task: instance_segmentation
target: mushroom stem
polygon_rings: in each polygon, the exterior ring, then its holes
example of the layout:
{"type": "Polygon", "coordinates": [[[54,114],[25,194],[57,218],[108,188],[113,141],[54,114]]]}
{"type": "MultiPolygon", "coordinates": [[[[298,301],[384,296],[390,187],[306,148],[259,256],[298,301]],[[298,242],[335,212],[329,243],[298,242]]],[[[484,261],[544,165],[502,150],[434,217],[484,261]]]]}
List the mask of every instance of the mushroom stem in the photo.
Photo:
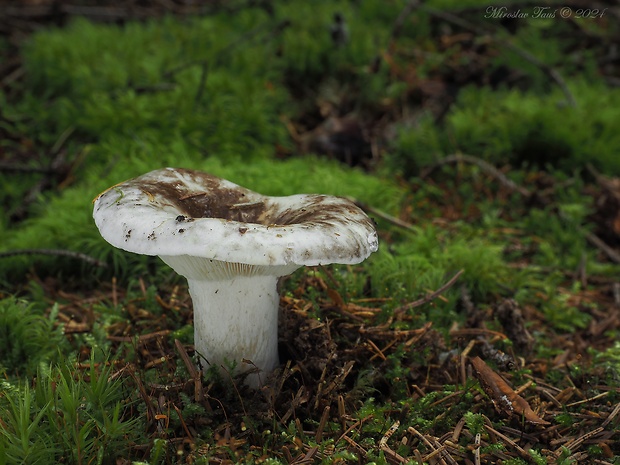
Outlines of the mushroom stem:
{"type": "Polygon", "coordinates": [[[188,279],[189,289],[194,309],[194,345],[198,354],[206,360],[209,365],[218,367],[233,362],[237,364],[237,372],[243,371],[243,359],[251,362],[249,369],[256,367],[261,372],[249,374],[245,382],[252,387],[259,387],[264,381],[264,376],[278,365],[277,337],[279,297],[277,289],[277,277],[268,275],[255,275],[253,276],[239,276],[226,280],[206,280],[188,279]]]}

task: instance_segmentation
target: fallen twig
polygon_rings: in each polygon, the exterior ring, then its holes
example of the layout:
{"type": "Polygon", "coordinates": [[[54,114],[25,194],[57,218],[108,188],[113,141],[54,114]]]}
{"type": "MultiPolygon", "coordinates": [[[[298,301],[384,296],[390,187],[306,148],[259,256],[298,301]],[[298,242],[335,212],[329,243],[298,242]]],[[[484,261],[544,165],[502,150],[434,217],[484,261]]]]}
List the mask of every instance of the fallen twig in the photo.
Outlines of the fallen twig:
{"type": "Polygon", "coordinates": [[[447,12],[434,9],[423,5],[421,8],[428,13],[436,17],[460,27],[473,33],[478,36],[487,35],[496,43],[509,49],[513,52],[540,69],[552,80],[558,85],[564,94],[569,105],[575,107],[576,101],[563,78],[557,70],[542,61],[527,51],[520,48],[510,41],[498,37],[491,31],[479,27],[460,17],[447,12]]]}
{"type": "Polygon", "coordinates": [[[420,6],[420,0],[410,0],[401,11],[397,18],[394,22],[390,35],[390,45],[399,35],[405,20],[411,13],[413,11],[420,6]]]}
{"type": "MultiPolygon", "coordinates": [[[[69,127],[62,132],[50,150],[48,154],[51,158],[48,168],[32,168],[30,172],[36,172],[44,174],[28,191],[24,196],[21,203],[10,216],[14,220],[19,220],[26,216],[28,207],[35,202],[40,193],[48,189],[55,184],[63,184],[76,163],[77,157],[72,160],[67,160],[68,151],[62,149],[75,130],[75,127],[69,127]]],[[[13,171],[18,170],[22,172],[26,172],[23,166],[18,166],[12,165],[13,171]]],[[[10,164],[9,166],[4,168],[11,168],[10,164]]]]}
{"type": "Polygon", "coordinates": [[[522,458],[527,460],[531,460],[531,455],[527,452],[514,441],[505,435],[501,433],[489,425],[485,424],[484,427],[489,434],[493,434],[502,440],[513,448],[518,454],[522,458]]]}
{"type": "Polygon", "coordinates": [[[154,16],[158,13],[164,14],[187,15],[200,15],[206,12],[207,8],[199,3],[195,5],[177,5],[173,2],[159,2],[157,8],[148,6],[144,7],[135,5],[119,6],[104,5],[100,6],[65,4],[63,2],[53,3],[41,2],[41,4],[22,4],[17,3],[3,7],[3,20],[10,21],[20,20],[25,24],[35,24],[39,21],[46,20],[50,21],[65,17],[83,17],[93,21],[114,22],[146,19],[154,16]]]}
{"type": "Polygon", "coordinates": [[[447,282],[437,290],[433,293],[429,294],[423,298],[417,300],[396,308],[393,311],[393,313],[403,312],[422,305],[431,301],[451,287],[452,287],[461,275],[462,275],[465,270],[461,269],[447,282]]]}
{"type": "Polygon", "coordinates": [[[409,433],[417,437],[430,451],[419,463],[427,463],[431,460],[434,460],[439,463],[443,465],[447,465],[446,460],[449,455],[443,446],[437,448],[435,444],[425,435],[424,435],[413,427],[409,426],[407,430],[409,433]],[[439,456],[436,459],[435,456],[439,456]]]}
{"type": "MultiPolygon", "coordinates": [[[[428,168],[421,174],[421,178],[427,177],[434,170],[442,165],[463,162],[476,165],[486,173],[492,176],[499,182],[509,189],[513,191],[517,192],[527,199],[531,198],[535,194],[511,180],[495,167],[482,159],[470,155],[458,154],[452,154],[440,160],[428,168]]],[[[601,239],[596,235],[588,231],[580,226],[576,227],[589,243],[603,252],[610,259],[616,263],[620,263],[620,254],[610,247],[601,239]]],[[[541,197],[540,200],[546,206],[550,203],[541,197]]],[[[560,210],[557,214],[563,219],[567,219],[560,210]]]]}
{"type": "Polygon", "coordinates": [[[615,250],[610,247],[601,239],[596,235],[590,232],[583,230],[580,228],[584,234],[587,241],[592,245],[600,249],[604,253],[612,260],[617,263],[620,263],[620,255],[615,250]]]}
{"type": "Polygon", "coordinates": [[[467,163],[478,166],[482,171],[496,179],[500,183],[510,190],[515,191],[527,198],[531,197],[533,193],[524,187],[519,185],[510,179],[498,169],[489,163],[477,157],[463,154],[451,154],[439,160],[435,163],[426,168],[420,176],[421,179],[428,177],[433,171],[441,166],[448,164],[467,163]]]}
{"type": "Polygon", "coordinates": [[[137,336],[108,336],[107,339],[111,341],[120,342],[133,342],[134,340],[141,343],[145,343],[151,340],[167,336],[172,331],[168,330],[161,330],[155,332],[137,336]]]}
{"type": "Polygon", "coordinates": [[[398,36],[406,18],[414,11],[419,8],[429,14],[473,33],[477,36],[489,36],[491,40],[504,47],[509,49],[522,58],[540,69],[552,80],[558,85],[564,94],[569,105],[575,107],[576,101],[563,78],[557,70],[542,61],[527,51],[517,46],[510,41],[499,37],[492,31],[480,27],[464,19],[449,12],[435,9],[422,4],[419,0],[410,0],[405,6],[394,23],[390,36],[390,43],[398,36]]]}
{"type": "Polygon", "coordinates": [[[601,425],[601,427],[605,428],[620,412],[620,402],[616,404],[616,405],[612,411],[604,421],[601,425]]]}
{"type": "Polygon", "coordinates": [[[553,452],[553,454],[557,459],[563,454],[566,449],[570,450],[572,455],[576,450],[580,448],[583,443],[587,440],[592,438],[604,431],[604,427],[598,427],[593,430],[583,434],[577,438],[573,438],[553,452]]]}
{"type": "Polygon", "coordinates": [[[63,256],[81,260],[85,262],[105,269],[108,265],[103,262],[83,253],[61,249],[22,249],[20,250],[8,251],[0,252],[0,259],[20,255],[38,255],[63,256]]]}
{"type": "Polygon", "coordinates": [[[414,226],[408,223],[371,206],[352,197],[345,197],[350,201],[363,210],[391,223],[402,228],[415,232],[414,226]]]}
{"type": "Polygon", "coordinates": [[[52,172],[51,167],[32,166],[12,163],[8,162],[0,161],[0,171],[5,172],[33,173],[41,173],[48,174],[52,172]]]}

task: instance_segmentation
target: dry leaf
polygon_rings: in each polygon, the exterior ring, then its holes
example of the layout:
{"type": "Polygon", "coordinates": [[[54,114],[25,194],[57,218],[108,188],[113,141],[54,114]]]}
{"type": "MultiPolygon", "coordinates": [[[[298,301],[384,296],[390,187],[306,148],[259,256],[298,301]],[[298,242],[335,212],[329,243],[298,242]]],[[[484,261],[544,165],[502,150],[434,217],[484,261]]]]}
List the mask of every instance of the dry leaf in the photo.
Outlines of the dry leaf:
{"type": "Polygon", "coordinates": [[[344,301],[344,300],[338,292],[337,290],[330,288],[326,288],[326,292],[329,297],[336,306],[338,308],[343,310],[346,305],[344,301]]]}
{"type": "Polygon", "coordinates": [[[551,423],[539,418],[529,405],[527,401],[517,394],[514,391],[501,376],[494,372],[480,357],[475,357],[471,359],[475,374],[485,392],[491,399],[494,405],[499,412],[508,416],[517,415],[524,418],[529,423],[541,425],[547,425],[551,423]]]}

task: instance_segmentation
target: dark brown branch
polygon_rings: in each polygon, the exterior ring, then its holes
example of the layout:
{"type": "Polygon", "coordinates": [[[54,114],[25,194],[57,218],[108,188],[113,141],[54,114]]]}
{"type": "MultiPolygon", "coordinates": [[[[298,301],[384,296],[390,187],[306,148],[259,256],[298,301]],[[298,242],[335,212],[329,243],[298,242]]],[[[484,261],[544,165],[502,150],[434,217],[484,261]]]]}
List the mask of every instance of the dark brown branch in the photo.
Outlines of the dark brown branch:
{"type": "Polygon", "coordinates": [[[495,42],[511,51],[540,69],[552,80],[558,85],[564,94],[570,106],[576,106],[576,102],[565,81],[556,69],[543,62],[533,55],[517,46],[510,41],[498,37],[491,31],[483,29],[456,15],[424,6],[420,7],[431,15],[469,31],[479,36],[487,35],[495,42]]]}
{"type": "Polygon", "coordinates": [[[195,363],[190,358],[182,343],[177,339],[174,340],[175,346],[194,383],[194,401],[203,403],[208,410],[212,411],[211,407],[206,399],[202,382],[202,374],[196,367],[195,363]]]}
{"type": "MultiPolygon", "coordinates": [[[[528,199],[532,197],[533,193],[524,187],[517,184],[508,178],[500,171],[492,165],[481,159],[468,155],[455,154],[457,155],[450,155],[439,161],[427,169],[421,176],[422,178],[427,176],[436,168],[443,165],[453,163],[464,162],[476,165],[486,173],[494,177],[503,185],[528,199]]],[[[616,263],[620,263],[620,254],[610,247],[601,239],[596,235],[584,229],[583,227],[577,226],[579,232],[583,234],[585,238],[589,243],[603,252],[610,259],[616,263]]],[[[561,219],[567,219],[561,212],[557,212],[561,219]]],[[[544,205],[549,205],[544,199],[540,199],[544,205]]]]}
{"type": "Polygon", "coordinates": [[[39,255],[58,256],[62,256],[77,259],[102,268],[106,268],[108,265],[88,255],[78,252],[61,249],[22,249],[20,250],[8,251],[0,252],[0,259],[20,255],[39,255]]]}
{"type": "Polygon", "coordinates": [[[345,197],[363,210],[404,229],[415,232],[414,227],[410,224],[398,218],[388,214],[378,209],[356,199],[352,197],[345,197]]]}
{"type": "Polygon", "coordinates": [[[488,162],[476,157],[462,154],[452,154],[443,158],[427,168],[424,171],[420,176],[422,178],[428,177],[436,168],[446,164],[454,164],[464,162],[478,166],[482,171],[490,175],[507,188],[518,193],[527,198],[531,197],[532,193],[527,189],[517,184],[511,180],[499,170],[488,162]]]}
{"type": "MultiPolygon", "coordinates": [[[[63,131],[49,151],[48,155],[51,159],[47,168],[34,168],[29,171],[44,174],[29,190],[24,196],[22,202],[11,214],[11,219],[15,221],[23,219],[27,215],[27,211],[30,205],[35,202],[40,193],[48,189],[56,183],[61,183],[66,181],[68,176],[75,166],[76,159],[71,160],[67,160],[68,151],[62,149],[75,130],[75,127],[71,126],[63,131]]],[[[26,172],[23,166],[17,167],[13,165],[14,170],[16,169],[21,172],[26,172]]]]}
{"type": "Polygon", "coordinates": [[[85,5],[57,3],[50,2],[49,4],[39,5],[11,5],[3,7],[3,16],[9,21],[21,20],[26,21],[56,20],[60,17],[71,17],[80,16],[95,21],[113,22],[144,19],[152,17],[157,13],[164,13],[182,15],[194,15],[206,13],[206,8],[199,4],[195,7],[189,6],[178,6],[171,3],[169,8],[139,7],[135,5],[127,6],[91,6],[85,5]]]}
{"type": "Polygon", "coordinates": [[[4,172],[25,173],[39,173],[50,174],[53,170],[49,167],[31,166],[19,164],[16,164],[8,162],[0,161],[0,171],[4,172]]]}
{"type": "Polygon", "coordinates": [[[620,264],[620,254],[613,249],[609,246],[601,239],[596,235],[588,231],[583,231],[586,239],[590,244],[596,247],[600,250],[605,254],[613,261],[620,264]]]}
{"type": "Polygon", "coordinates": [[[403,25],[406,19],[414,10],[420,6],[420,0],[410,0],[401,11],[398,17],[394,22],[390,36],[390,44],[399,36],[403,25]]]}
{"type": "Polygon", "coordinates": [[[393,313],[403,312],[420,306],[425,304],[433,300],[454,285],[460,276],[461,276],[465,270],[461,269],[447,282],[442,286],[434,292],[427,295],[427,296],[394,309],[393,313]]]}

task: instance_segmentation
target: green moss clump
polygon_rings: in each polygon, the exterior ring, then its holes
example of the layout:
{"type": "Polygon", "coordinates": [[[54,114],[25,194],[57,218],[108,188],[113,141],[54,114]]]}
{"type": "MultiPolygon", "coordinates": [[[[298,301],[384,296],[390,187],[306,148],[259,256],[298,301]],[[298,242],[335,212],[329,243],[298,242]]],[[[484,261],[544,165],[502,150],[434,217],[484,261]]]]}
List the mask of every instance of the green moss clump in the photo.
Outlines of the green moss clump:
{"type": "Polygon", "coordinates": [[[11,378],[18,377],[33,377],[40,366],[49,364],[58,354],[58,347],[63,341],[62,331],[54,328],[53,315],[47,318],[32,305],[12,297],[0,300],[0,375],[11,378]]]}
{"type": "Polygon", "coordinates": [[[452,153],[463,153],[477,156],[496,165],[510,163],[516,167],[526,166],[561,170],[567,173],[582,169],[588,162],[602,172],[612,175],[620,175],[620,136],[613,122],[620,118],[620,91],[609,89],[601,83],[588,83],[581,81],[572,81],[569,86],[577,101],[577,107],[568,106],[560,90],[555,89],[543,95],[515,90],[498,90],[470,87],[461,93],[456,104],[450,111],[443,126],[437,126],[430,117],[423,117],[414,128],[401,128],[393,152],[387,158],[388,165],[409,177],[416,175],[420,169],[452,153]]]}

